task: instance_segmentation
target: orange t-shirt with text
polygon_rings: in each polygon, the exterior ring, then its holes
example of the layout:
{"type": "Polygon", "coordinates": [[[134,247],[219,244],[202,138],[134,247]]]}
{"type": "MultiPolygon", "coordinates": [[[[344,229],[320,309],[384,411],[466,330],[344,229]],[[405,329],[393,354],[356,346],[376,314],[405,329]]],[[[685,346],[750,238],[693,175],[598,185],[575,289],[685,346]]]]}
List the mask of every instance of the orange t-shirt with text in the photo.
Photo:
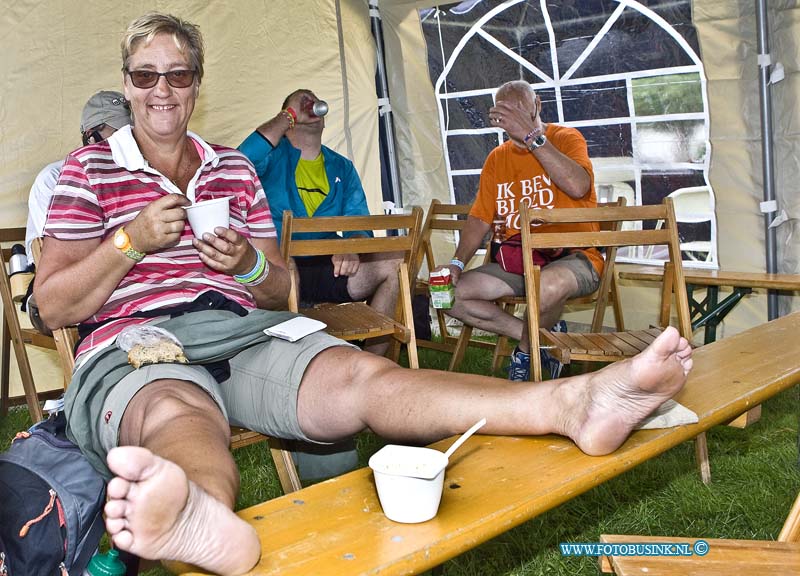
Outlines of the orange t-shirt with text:
{"type": "MultiPolygon", "coordinates": [[[[551,144],[586,170],[590,178],[589,192],[582,199],[573,199],[554,184],[533,153],[517,146],[510,140],[492,150],[483,166],[478,193],[469,214],[491,225],[493,221],[501,218],[505,220],[507,237],[519,233],[520,203],[525,202],[530,208],[539,209],[593,207],[597,206],[593,171],[585,140],[578,130],[549,123],[544,133],[551,144]]],[[[541,224],[540,230],[570,232],[599,230],[599,223],[541,224]]],[[[598,274],[602,273],[604,261],[600,253],[594,248],[580,249],[589,259],[598,274]]]]}

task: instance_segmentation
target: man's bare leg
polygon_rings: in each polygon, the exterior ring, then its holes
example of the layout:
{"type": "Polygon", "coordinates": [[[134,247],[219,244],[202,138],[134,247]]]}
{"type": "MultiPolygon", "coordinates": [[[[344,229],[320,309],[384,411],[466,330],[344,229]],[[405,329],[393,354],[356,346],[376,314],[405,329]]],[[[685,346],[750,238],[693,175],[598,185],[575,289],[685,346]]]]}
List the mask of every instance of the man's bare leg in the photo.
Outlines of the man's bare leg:
{"type": "Polygon", "coordinates": [[[148,559],[188,562],[218,573],[237,574],[247,571],[256,563],[260,554],[260,544],[253,529],[232,512],[239,485],[238,471],[229,450],[229,427],[217,406],[206,392],[191,383],[177,380],[165,380],[152,383],[144,388],[133,398],[124,415],[120,431],[120,447],[109,453],[108,464],[117,477],[108,484],[109,501],[106,506],[106,526],[116,546],[148,559]],[[229,542],[236,542],[231,550],[229,542]]]}
{"type": "MultiPolygon", "coordinates": [[[[370,306],[378,312],[394,319],[399,291],[399,283],[398,270],[402,259],[381,254],[376,255],[361,255],[361,260],[358,271],[355,275],[348,278],[348,292],[354,300],[368,300],[370,306]]],[[[389,345],[388,337],[383,339],[373,339],[368,342],[364,349],[369,352],[381,356],[385,355],[389,345]]]]}
{"type": "Polygon", "coordinates": [[[518,340],[522,337],[524,323],[521,319],[507,313],[494,303],[494,299],[514,295],[512,288],[507,284],[495,276],[474,271],[468,271],[461,276],[456,287],[456,295],[454,305],[447,313],[467,325],[518,340]]]}
{"type": "MultiPolygon", "coordinates": [[[[502,311],[493,301],[498,298],[514,295],[511,287],[495,276],[475,271],[468,271],[460,278],[456,290],[456,300],[453,307],[448,314],[471,326],[519,340],[523,339],[523,321],[502,311]]],[[[566,301],[578,292],[578,284],[573,273],[565,267],[542,268],[539,305],[541,326],[553,326],[560,318],[566,301]]]]}
{"type": "MultiPolygon", "coordinates": [[[[566,267],[544,267],[541,272],[539,312],[540,316],[540,327],[548,329],[553,326],[560,320],[567,300],[578,293],[579,287],[574,274],[566,267]]],[[[523,333],[519,343],[520,350],[528,354],[530,348],[528,331],[526,322],[523,328],[523,333]]]]}
{"type": "Polygon", "coordinates": [[[608,453],[616,449],[640,421],[680,390],[691,367],[691,350],[687,341],[679,336],[675,328],[669,328],[643,353],[631,360],[617,363],[595,373],[539,383],[535,386],[469,374],[444,374],[439,371],[402,369],[390,362],[345,348],[329,348],[312,361],[303,379],[298,398],[298,417],[304,433],[317,440],[329,441],[351,435],[366,427],[387,438],[416,443],[425,443],[462,432],[479,419],[486,417],[485,433],[504,435],[535,435],[555,433],[570,437],[588,454],[608,453]]]}

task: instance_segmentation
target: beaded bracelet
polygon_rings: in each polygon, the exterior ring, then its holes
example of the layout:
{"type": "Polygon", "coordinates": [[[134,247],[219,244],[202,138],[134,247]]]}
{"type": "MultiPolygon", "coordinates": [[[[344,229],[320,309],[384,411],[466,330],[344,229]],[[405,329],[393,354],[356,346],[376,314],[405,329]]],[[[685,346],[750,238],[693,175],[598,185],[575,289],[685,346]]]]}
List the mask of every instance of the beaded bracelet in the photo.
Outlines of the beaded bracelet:
{"type": "Polygon", "coordinates": [[[451,259],[450,264],[455,266],[459,268],[462,272],[464,270],[465,266],[464,262],[456,258],[452,258],[454,259],[451,259]]]}
{"type": "Polygon", "coordinates": [[[531,131],[524,137],[524,139],[523,140],[527,147],[529,144],[529,142],[536,138],[537,138],[541,135],[543,131],[540,129],[535,129],[531,131]]]}
{"type": "Polygon", "coordinates": [[[266,260],[263,251],[256,249],[257,259],[253,268],[248,273],[241,275],[234,275],[235,281],[242,284],[248,284],[259,278],[263,273],[266,266],[266,260]]]}
{"type": "Polygon", "coordinates": [[[289,122],[289,127],[290,129],[294,127],[297,121],[297,115],[294,109],[290,107],[288,107],[281,111],[286,117],[289,122]]]}
{"type": "Polygon", "coordinates": [[[289,124],[289,129],[293,128],[295,124],[295,122],[293,118],[287,111],[283,110],[279,114],[283,116],[288,120],[289,124]]]}

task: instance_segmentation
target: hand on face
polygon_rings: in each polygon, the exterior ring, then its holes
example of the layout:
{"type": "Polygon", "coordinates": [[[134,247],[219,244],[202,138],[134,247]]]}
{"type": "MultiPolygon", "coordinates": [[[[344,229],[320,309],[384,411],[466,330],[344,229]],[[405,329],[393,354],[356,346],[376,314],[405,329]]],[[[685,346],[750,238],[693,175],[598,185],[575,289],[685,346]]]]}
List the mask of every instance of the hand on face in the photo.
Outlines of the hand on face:
{"type": "Polygon", "coordinates": [[[532,131],[539,132],[545,129],[540,117],[540,100],[538,95],[532,108],[528,103],[523,100],[514,98],[498,100],[494,107],[490,108],[489,115],[491,125],[502,128],[514,142],[524,146],[524,137],[532,131]]]}
{"type": "Polygon", "coordinates": [[[205,233],[202,240],[194,239],[193,246],[198,250],[201,261],[207,266],[215,271],[230,275],[244,275],[251,271],[255,265],[257,259],[256,252],[247,239],[233,230],[221,227],[217,227],[214,234],[205,233]]]}
{"type": "Polygon", "coordinates": [[[356,274],[360,265],[360,257],[356,254],[339,254],[335,255],[332,255],[331,259],[333,264],[333,271],[334,277],[345,276],[349,277],[356,274]]]}
{"type": "Polygon", "coordinates": [[[182,194],[169,194],[149,204],[129,223],[125,227],[131,241],[131,245],[140,252],[150,253],[174,246],[178,244],[184,231],[186,215],[184,208],[192,203],[182,194]]]}

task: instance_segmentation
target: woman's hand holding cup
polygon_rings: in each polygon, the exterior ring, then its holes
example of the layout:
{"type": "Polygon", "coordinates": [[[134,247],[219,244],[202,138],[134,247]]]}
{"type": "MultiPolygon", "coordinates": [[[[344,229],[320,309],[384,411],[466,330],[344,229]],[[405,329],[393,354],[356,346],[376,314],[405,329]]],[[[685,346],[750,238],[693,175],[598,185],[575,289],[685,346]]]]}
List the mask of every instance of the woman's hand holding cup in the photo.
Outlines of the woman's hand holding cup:
{"type": "Polygon", "coordinates": [[[131,241],[133,248],[140,252],[150,253],[174,246],[179,243],[185,227],[186,214],[184,207],[192,204],[186,197],[180,194],[169,194],[148,204],[137,216],[134,220],[125,225],[125,229],[131,241]]]}

